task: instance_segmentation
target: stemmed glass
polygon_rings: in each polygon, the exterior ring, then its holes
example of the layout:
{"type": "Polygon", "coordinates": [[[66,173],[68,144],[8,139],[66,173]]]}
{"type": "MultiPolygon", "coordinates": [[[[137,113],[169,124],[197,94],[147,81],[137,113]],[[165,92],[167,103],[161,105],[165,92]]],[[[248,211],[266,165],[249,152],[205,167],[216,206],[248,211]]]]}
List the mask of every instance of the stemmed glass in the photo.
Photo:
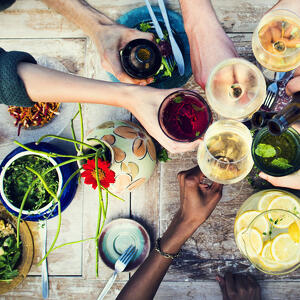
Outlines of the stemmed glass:
{"type": "Polygon", "coordinates": [[[211,73],[206,84],[206,95],[208,102],[214,111],[215,110],[221,117],[243,121],[248,120],[254,112],[258,110],[264,101],[266,94],[266,84],[262,73],[255,65],[241,58],[233,58],[224,61],[217,65],[211,73]]]}
{"type": "Polygon", "coordinates": [[[261,20],[255,30],[252,37],[252,47],[256,60],[264,67],[270,70],[278,72],[286,72],[294,69],[300,65],[300,17],[291,11],[283,9],[279,9],[277,10],[273,10],[266,14],[261,20]]]}
{"type": "Polygon", "coordinates": [[[204,141],[199,145],[197,157],[200,168],[206,177],[213,181],[224,184],[230,184],[235,183],[243,179],[250,171],[253,165],[253,161],[251,155],[251,149],[252,137],[247,127],[238,121],[232,120],[219,120],[212,124],[208,129],[204,137],[204,141]]]}

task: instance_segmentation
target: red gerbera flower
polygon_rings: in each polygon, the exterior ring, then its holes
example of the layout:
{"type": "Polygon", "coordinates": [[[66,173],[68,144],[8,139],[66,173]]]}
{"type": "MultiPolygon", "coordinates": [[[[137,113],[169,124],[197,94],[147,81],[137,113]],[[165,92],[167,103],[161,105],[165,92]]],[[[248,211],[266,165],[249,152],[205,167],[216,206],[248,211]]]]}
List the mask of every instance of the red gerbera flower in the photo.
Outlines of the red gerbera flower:
{"type": "MultiPolygon", "coordinates": [[[[107,188],[111,185],[109,184],[115,182],[115,172],[109,169],[110,163],[106,161],[102,161],[101,159],[98,159],[98,173],[101,187],[107,188]]],[[[95,189],[97,188],[96,172],[95,165],[95,159],[91,159],[93,160],[88,160],[86,164],[83,165],[84,172],[82,172],[81,177],[85,177],[84,183],[87,184],[92,184],[92,188],[95,189]]]]}

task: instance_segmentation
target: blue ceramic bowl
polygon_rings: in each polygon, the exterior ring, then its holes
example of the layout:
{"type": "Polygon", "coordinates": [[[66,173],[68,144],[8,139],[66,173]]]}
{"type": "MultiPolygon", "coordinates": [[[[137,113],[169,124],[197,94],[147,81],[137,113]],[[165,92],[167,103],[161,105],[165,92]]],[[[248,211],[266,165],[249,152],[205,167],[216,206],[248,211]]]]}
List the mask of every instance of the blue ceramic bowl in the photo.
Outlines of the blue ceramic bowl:
{"type": "MultiPolygon", "coordinates": [[[[70,182],[64,191],[62,195],[60,200],[61,204],[61,211],[65,210],[74,198],[77,189],[78,181],[76,175],[70,182]]],[[[21,219],[28,221],[41,221],[52,218],[58,215],[58,209],[57,205],[49,207],[47,210],[37,214],[22,214],[21,219]]],[[[53,152],[64,154],[59,148],[50,144],[46,143],[40,143],[38,146],[34,143],[30,143],[25,145],[34,150],[38,150],[43,151],[48,153],[53,152]]],[[[60,167],[59,168],[61,175],[61,187],[63,187],[66,182],[73,172],[76,171],[76,164],[68,164],[60,167]]],[[[2,173],[3,169],[6,165],[12,158],[20,153],[29,152],[21,147],[18,147],[6,156],[2,162],[0,166],[0,174],[2,173]]],[[[18,212],[11,207],[0,194],[0,199],[3,204],[8,211],[18,217],[18,212]]],[[[67,160],[66,158],[52,158],[58,164],[59,164],[67,160]]]]}
{"type": "MultiPolygon", "coordinates": [[[[189,79],[192,75],[192,71],[190,59],[190,51],[188,39],[186,34],[184,28],[183,20],[181,15],[171,10],[167,10],[168,15],[170,23],[172,29],[175,34],[175,38],[181,51],[183,55],[185,66],[185,73],[181,77],[176,67],[171,77],[157,78],[159,79],[149,85],[156,88],[166,89],[182,87],[189,79]]],[[[139,24],[143,22],[147,22],[151,21],[151,19],[146,6],[144,6],[132,10],[121,16],[116,22],[130,28],[137,28],[139,24]]],[[[162,25],[164,24],[164,21],[158,6],[152,6],[154,12],[157,18],[158,22],[162,25]]],[[[119,82],[119,80],[111,74],[109,72],[110,79],[114,82],[119,82]]]]}

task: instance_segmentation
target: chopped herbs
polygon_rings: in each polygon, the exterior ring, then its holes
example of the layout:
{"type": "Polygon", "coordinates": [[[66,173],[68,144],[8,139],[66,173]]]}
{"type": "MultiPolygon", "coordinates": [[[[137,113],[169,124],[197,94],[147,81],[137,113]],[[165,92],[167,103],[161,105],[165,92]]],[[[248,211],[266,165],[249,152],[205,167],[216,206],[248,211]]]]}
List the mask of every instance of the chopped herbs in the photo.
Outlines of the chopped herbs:
{"type": "MultiPolygon", "coordinates": [[[[20,208],[24,195],[29,187],[36,178],[34,174],[26,169],[27,166],[42,174],[48,169],[53,166],[46,158],[36,155],[27,155],[17,159],[10,165],[6,171],[4,179],[4,192],[7,198],[15,207],[20,208]]],[[[37,181],[29,195],[24,207],[25,210],[37,210],[47,205],[53,200],[40,181],[37,181]]],[[[57,194],[58,186],[58,175],[55,169],[44,176],[50,190],[57,194]]]]}
{"type": "Polygon", "coordinates": [[[200,134],[200,132],[198,130],[195,135],[197,138],[200,134]]]}
{"type": "Polygon", "coordinates": [[[16,237],[13,228],[11,224],[7,223],[6,224],[4,220],[0,220],[0,281],[10,281],[19,274],[17,268],[19,260],[21,256],[21,248],[17,248],[16,237]]]}
{"type": "Polygon", "coordinates": [[[192,103],[193,104],[191,104],[194,110],[198,112],[205,110],[204,109],[204,107],[200,107],[192,103]]]}
{"type": "Polygon", "coordinates": [[[174,102],[178,104],[182,102],[183,101],[183,97],[181,96],[176,96],[173,100],[174,102]]]}
{"type": "Polygon", "coordinates": [[[271,165],[277,167],[281,169],[287,169],[293,166],[289,164],[287,159],[279,157],[280,158],[277,158],[273,160],[272,159],[271,165]]]}
{"type": "Polygon", "coordinates": [[[266,158],[274,157],[276,154],[276,149],[271,145],[260,143],[262,144],[258,144],[255,150],[255,154],[261,157],[266,158]]]}
{"type": "Polygon", "coordinates": [[[158,156],[158,160],[161,162],[166,162],[168,161],[172,159],[168,157],[168,153],[166,149],[164,148],[163,148],[159,151],[158,156]]]}

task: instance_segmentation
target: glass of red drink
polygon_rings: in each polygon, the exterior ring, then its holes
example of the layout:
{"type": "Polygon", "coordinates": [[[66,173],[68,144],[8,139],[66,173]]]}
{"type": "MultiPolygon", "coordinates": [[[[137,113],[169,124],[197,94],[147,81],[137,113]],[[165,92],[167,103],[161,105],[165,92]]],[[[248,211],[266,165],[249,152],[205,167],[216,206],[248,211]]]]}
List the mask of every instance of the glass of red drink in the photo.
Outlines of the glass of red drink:
{"type": "Polygon", "coordinates": [[[191,142],[199,138],[204,134],[212,120],[212,115],[209,107],[203,98],[198,93],[188,90],[179,90],[167,96],[162,103],[159,109],[158,116],[160,127],[167,136],[172,139],[179,142],[191,142]]]}

